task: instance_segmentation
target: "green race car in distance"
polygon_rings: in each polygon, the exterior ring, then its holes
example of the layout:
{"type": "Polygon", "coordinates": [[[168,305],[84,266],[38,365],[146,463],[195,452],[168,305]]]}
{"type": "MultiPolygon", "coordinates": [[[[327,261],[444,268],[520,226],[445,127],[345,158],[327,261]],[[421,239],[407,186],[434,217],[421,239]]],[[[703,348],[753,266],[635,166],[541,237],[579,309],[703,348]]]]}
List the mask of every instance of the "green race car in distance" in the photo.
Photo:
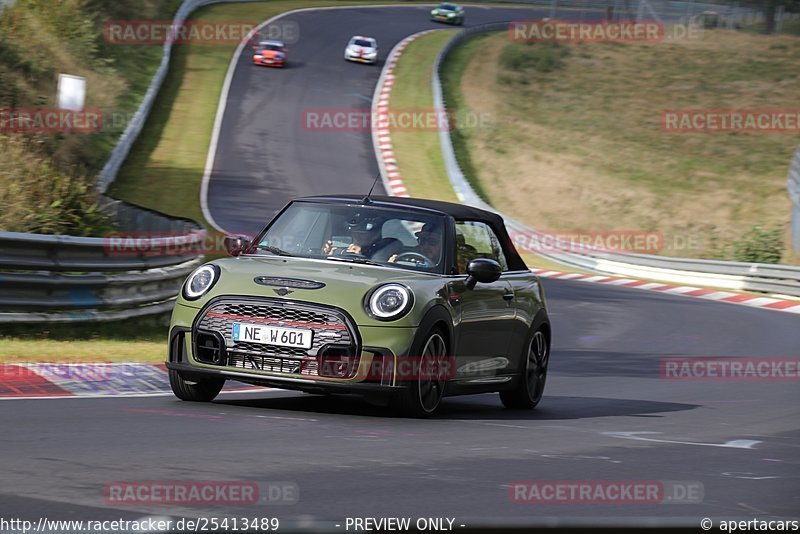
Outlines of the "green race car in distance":
{"type": "Polygon", "coordinates": [[[390,404],[409,416],[428,416],[436,410],[444,396],[498,391],[505,407],[533,409],[541,399],[546,379],[551,333],[542,286],[513,248],[501,216],[481,210],[452,203],[406,198],[341,196],[300,197],[289,203],[251,242],[240,236],[228,236],[226,246],[234,257],[216,259],[196,269],[187,279],[175,305],[170,326],[168,366],[172,390],[181,400],[209,401],[215,398],[228,378],[251,384],[316,393],[353,393],[390,404]]]}
{"type": "Polygon", "coordinates": [[[441,3],[431,11],[431,21],[450,23],[448,24],[463,25],[464,23],[464,7],[457,4],[449,3],[441,3]]]}

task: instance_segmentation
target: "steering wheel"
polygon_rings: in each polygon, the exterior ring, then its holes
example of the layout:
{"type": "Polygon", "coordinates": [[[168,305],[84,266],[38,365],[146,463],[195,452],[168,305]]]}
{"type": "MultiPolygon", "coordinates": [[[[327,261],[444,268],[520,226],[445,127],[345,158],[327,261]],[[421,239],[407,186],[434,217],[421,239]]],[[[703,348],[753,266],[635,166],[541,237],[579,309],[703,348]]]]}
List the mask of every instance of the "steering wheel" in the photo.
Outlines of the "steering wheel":
{"type": "Polygon", "coordinates": [[[433,266],[434,262],[429,258],[420,253],[414,252],[406,252],[399,254],[394,261],[399,262],[405,260],[410,260],[425,266],[433,266]]]}

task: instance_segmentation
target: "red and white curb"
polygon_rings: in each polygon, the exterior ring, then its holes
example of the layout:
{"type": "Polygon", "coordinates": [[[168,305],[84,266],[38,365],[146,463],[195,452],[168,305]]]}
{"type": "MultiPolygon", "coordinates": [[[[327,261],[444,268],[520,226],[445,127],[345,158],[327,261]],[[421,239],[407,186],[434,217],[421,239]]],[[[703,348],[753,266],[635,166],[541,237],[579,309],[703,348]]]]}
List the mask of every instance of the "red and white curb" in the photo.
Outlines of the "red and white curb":
{"type": "MultiPolygon", "coordinates": [[[[437,30],[428,30],[408,36],[397,44],[390,53],[382,72],[373,97],[372,112],[377,119],[372,131],[376,155],[387,192],[392,196],[409,197],[408,190],[405,186],[394,154],[388,116],[390,95],[396,81],[395,69],[400,56],[409,43],[422,36],[437,30]]],[[[642,280],[556,271],[541,269],[530,269],[540,277],[596,283],[634,288],[746,306],[800,314],[800,301],[744,294],[687,286],[679,286],[642,280]]]]}
{"type": "MultiPolygon", "coordinates": [[[[162,364],[130,362],[122,363],[18,363],[0,364],[0,399],[62,398],[89,397],[93,398],[110,397],[137,397],[167,395],[172,395],[166,367],[162,364]]],[[[229,382],[223,391],[238,392],[264,390],[234,382],[229,382]]]]}
{"type": "Polygon", "coordinates": [[[564,280],[570,280],[619,286],[628,287],[715,301],[786,312],[800,314],[800,301],[790,300],[729,292],[690,286],[680,286],[634,279],[610,277],[603,275],[595,275],[538,269],[531,269],[533,273],[540,277],[564,280]]]}
{"type": "Polygon", "coordinates": [[[372,136],[377,159],[382,171],[381,173],[387,193],[393,196],[406,197],[410,196],[404,184],[394,153],[389,125],[389,101],[396,79],[395,70],[398,59],[409,43],[422,36],[439,30],[427,30],[409,36],[400,41],[391,51],[383,68],[373,96],[372,107],[372,116],[376,118],[373,123],[372,136]]]}

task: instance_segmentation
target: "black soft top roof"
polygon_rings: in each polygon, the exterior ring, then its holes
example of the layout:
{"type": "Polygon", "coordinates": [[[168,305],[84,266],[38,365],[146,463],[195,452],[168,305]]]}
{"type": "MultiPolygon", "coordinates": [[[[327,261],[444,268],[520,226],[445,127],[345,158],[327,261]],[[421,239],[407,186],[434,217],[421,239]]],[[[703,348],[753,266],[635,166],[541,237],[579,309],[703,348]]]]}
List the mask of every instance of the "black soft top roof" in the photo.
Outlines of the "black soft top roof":
{"type": "MultiPolygon", "coordinates": [[[[498,214],[481,209],[465,205],[442,201],[404,197],[375,196],[369,196],[370,204],[377,206],[390,207],[409,207],[440,212],[451,216],[457,220],[471,220],[484,222],[490,225],[498,237],[503,243],[504,250],[508,264],[509,270],[527,270],[528,268],[518,254],[508,234],[502,217],[498,214]]],[[[311,201],[361,204],[365,196],[360,195],[341,194],[335,195],[325,195],[300,197],[294,200],[301,201],[311,201]]]]}
{"type": "MultiPolygon", "coordinates": [[[[474,207],[449,202],[416,198],[381,196],[373,195],[369,197],[370,203],[377,205],[389,205],[401,207],[415,207],[442,212],[457,219],[466,220],[478,220],[493,223],[503,224],[502,217],[494,213],[474,207]]],[[[299,197],[295,200],[308,201],[362,203],[364,195],[326,195],[299,197]]]]}

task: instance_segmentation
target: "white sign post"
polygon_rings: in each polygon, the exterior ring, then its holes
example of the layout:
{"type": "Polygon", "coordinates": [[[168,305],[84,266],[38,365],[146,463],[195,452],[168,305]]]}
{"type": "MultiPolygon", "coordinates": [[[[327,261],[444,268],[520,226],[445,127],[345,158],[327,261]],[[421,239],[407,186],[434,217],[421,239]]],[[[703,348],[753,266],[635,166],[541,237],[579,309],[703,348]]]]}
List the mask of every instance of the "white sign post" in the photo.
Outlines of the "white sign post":
{"type": "Polygon", "coordinates": [[[63,74],[59,74],[58,85],[58,108],[74,111],[82,111],[85,103],[86,87],[86,80],[82,77],[63,74]]]}

